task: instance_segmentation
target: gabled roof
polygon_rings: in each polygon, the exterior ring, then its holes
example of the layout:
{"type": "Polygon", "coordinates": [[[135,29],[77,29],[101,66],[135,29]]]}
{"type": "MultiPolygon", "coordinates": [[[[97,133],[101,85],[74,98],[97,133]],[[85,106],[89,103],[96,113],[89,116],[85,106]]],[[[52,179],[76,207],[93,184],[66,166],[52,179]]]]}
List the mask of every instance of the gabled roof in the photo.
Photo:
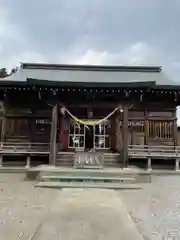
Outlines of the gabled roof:
{"type": "Polygon", "coordinates": [[[105,66],[101,65],[97,66],[89,65],[78,65],[52,64],[30,63],[22,63],[19,69],[15,73],[8,77],[3,80],[7,81],[20,82],[25,82],[29,79],[43,80],[56,82],[61,83],[89,83],[95,83],[104,84],[102,83],[127,84],[136,83],[143,84],[149,82],[155,83],[155,85],[160,86],[176,86],[177,84],[169,79],[161,70],[161,67],[157,66],[105,66]]]}

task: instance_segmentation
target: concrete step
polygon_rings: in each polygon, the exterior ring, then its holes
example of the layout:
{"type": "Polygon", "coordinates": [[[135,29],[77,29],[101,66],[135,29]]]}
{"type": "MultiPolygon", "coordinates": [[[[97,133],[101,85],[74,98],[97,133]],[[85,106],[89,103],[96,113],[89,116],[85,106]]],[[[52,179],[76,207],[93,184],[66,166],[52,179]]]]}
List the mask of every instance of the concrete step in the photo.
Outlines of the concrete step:
{"type": "Polygon", "coordinates": [[[147,171],[139,171],[141,170],[135,168],[127,169],[121,169],[120,167],[116,168],[112,168],[94,169],[79,169],[71,167],[58,167],[46,165],[42,165],[40,166],[28,169],[27,173],[26,175],[27,179],[36,179],[40,180],[44,176],[64,176],[64,177],[68,176],[80,178],[84,177],[88,177],[93,178],[93,177],[102,178],[134,178],[136,183],[143,182],[151,182],[151,173],[147,171]]]}
{"type": "Polygon", "coordinates": [[[0,173],[25,173],[29,170],[27,168],[23,167],[0,167],[0,173]]]}
{"type": "Polygon", "coordinates": [[[72,182],[38,182],[35,187],[55,188],[90,188],[108,189],[124,190],[129,189],[129,190],[132,189],[136,190],[137,189],[141,189],[142,187],[138,185],[133,184],[129,184],[105,183],[97,183],[77,182],[76,183],[72,182]]]}
{"type": "MultiPolygon", "coordinates": [[[[40,166],[40,167],[30,169],[29,171],[39,171],[41,174],[41,176],[77,176],[77,177],[81,176],[87,177],[85,176],[92,177],[123,177],[121,178],[128,177],[135,177],[133,176],[139,174],[139,172],[134,171],[126,172],[119,168],[111,168],[95,169],[89,168],[91,169],[72,168],[63,168],[59,167],[49,168],[44,168],[40,166]]],[[[148,172],[143,173],[145,174],[148,175],[148,172]]],[[[142,174],[141,172],[140,174],[142,174]]]]}
{"type": "Polygon", "coordinates": [[[43,181],[52,181],[65,182],[63,181],[72,182],[104,182],[108,182],[125,183],[135,183],[135,178],[131,178],[113,177],[100,177],[82,176],[62,176],[58,175],[54,176],[49,176],[45,175],[47,176],[42,176],[40,180],[43,181]]]}

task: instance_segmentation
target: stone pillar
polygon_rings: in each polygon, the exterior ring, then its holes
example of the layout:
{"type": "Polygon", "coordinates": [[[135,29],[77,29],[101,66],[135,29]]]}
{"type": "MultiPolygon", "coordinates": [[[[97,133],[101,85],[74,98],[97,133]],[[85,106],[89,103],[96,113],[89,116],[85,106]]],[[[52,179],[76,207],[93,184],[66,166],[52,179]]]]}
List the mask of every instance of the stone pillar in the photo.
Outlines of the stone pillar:
{"type": "Polygon", "coordinates": [[[123,137],[123,167],[127,167],[128,165],[128,106],[124,106],[123,117],[122,133],[123,137]]]}
{"type": "Polygon", "coordinates": [[[56,159],[57,147],[56,140],[57,134],[57,130],[58,114],[58,105],[55,105],[52,110],[52,118],[51,127],[50,144],[50,149],[49,160],[49,164],[54,165],[56,164],[56,159]]]}

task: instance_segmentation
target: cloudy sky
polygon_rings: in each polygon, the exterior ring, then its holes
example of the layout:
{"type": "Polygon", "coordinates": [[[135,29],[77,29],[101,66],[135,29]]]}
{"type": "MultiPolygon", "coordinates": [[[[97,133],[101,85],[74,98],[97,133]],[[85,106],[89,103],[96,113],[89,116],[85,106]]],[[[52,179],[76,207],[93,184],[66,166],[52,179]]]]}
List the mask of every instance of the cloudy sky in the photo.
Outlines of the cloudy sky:
{"type": "MultiPolygon", "coordinates": [[[[166,73],[174,80],[180,82],[180,0],[90,0],[30,0],[0,0],[0,67],[6,67],[10,69],[19,65],[22,61],[36,62],[65,63],[86,64],[95,64],[148,65],[161,65],[166,73]]],[[[180,110],[178,114],[180,117],[180,110]]]]}
{"type": "Polygon", "coordinates": [[[172,78],[179,81],[180,73],[180,0],[174,0],[90,0],[92,1],[83,0],[0,0],[0,67],[6,67],[11,68],[18,65],[21,61],[61,63],[94,64],[129,64],[133,65],[148,64],[155,64],[162,65],[167,74],[172,78]]]}
{"type": "MultiPolygon", "coordinates": [[[[90,0],[30,0],[0,0],[0,67],[6,67],[10,69],[19,65],[20,62],[39,62],[62,63],[89,64],[95,64],[148,65],[161,65],[166,73],[174,80],[180,82],[180,0],[90,0]]],[[[180,110],[178,114],[180,117],[180,110]]]]}

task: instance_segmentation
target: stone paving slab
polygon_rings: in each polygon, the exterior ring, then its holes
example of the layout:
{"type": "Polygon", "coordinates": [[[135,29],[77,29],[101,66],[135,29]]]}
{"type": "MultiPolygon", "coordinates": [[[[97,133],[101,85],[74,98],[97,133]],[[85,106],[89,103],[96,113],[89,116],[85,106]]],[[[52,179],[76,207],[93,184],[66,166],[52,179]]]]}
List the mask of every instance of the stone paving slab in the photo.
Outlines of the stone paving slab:
{"type": "Polygon", "coordinates": [[[74,240],[111,240],[141,240],[143,239],[137,230],[134,223],[120,200],[119,193],[111,190],[79,189],[64,189],[59,194],[46,216],[37,229],[37,230],[31,240],[57,240],[61,239],[74,240]]]}

